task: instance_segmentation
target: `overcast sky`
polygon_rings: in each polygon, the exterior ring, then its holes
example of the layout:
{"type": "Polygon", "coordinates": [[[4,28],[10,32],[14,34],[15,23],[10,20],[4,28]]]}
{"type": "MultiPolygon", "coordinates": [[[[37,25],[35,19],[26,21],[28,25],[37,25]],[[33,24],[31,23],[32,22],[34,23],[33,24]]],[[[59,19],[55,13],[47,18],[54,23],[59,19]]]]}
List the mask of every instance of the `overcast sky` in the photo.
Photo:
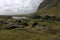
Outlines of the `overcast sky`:
{"type": "Polygon", "coordinates": [[[37,8],[39,5],[43,0],[0,0],[0,15],[11,15],[20,14],[31,13],[37,10],[37,8]]]}

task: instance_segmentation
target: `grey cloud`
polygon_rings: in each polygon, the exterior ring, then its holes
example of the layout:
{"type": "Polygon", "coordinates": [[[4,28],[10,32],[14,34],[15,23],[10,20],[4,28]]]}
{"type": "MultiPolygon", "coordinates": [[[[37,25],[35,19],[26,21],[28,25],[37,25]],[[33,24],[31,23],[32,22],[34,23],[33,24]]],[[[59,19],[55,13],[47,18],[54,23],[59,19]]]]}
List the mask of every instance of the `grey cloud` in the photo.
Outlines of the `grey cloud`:
{"type": "Polygon", "coordinates": [[[7,0],[9,1],[5,0],[0,0],[0,15],[11,15],[20,14],[31,13],[37,10],[37,9],[39,5],[43,0],[18,0],[12,1],[14,0],[7,0]],[[20,2],[19,3],[19,1],[20,1],[20,2]]]}

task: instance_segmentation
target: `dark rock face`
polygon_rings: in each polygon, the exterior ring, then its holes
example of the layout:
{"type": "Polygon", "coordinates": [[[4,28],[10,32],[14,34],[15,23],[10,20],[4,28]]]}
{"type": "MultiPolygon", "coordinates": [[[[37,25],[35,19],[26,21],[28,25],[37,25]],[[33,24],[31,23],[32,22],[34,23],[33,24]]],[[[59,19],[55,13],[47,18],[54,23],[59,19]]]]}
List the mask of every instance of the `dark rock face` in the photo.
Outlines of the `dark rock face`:
{"type": "Polygon", "coordinates": [[[45,0],[39,5],[38,10],[44,8],[44,7],[48,9],[55,6],[59,6],[60,4],[60,0],[45,0]]]}
{"type": "Polygon", "coordinates": [[[49,4],[52,0],[45,0],[40,4],[41,5],[37,8],[40,9],[44,7],[49,4]]]}

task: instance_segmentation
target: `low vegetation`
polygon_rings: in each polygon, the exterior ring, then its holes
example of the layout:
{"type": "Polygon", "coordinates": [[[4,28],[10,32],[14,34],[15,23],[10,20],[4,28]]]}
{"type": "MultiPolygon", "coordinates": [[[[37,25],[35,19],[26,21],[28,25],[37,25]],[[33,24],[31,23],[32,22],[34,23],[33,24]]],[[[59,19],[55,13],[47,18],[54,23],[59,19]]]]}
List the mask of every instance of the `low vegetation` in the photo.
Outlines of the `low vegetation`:
{"type": "Polygon", "coordinates": [[[20,20],[10,19],[4,18],[0,20],[0,40],[60,40],[59,36],[60,38],[60,18],[55,16],[50,16],[48,15],[44,16],[36,15],[38,16],[34,15],[36,16],[29,18],[31,19],[18,19],[20,20]]]}

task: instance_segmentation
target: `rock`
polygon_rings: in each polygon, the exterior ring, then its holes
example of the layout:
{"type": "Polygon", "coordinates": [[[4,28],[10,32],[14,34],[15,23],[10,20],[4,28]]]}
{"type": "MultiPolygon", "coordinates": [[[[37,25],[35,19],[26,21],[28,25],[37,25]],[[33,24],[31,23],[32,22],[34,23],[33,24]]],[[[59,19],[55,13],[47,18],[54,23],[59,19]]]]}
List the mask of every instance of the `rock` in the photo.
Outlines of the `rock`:
{"type": "Polygon", "coordinates": [[[38,23],[33,23],[32,26],[32,28],[38,28],[39,24],[38,26],[38,23]]]}
{"type": "Polygon", "coordinates": [[[22,23],[21,20],[16,20],[15,22],[19,24],[20,23],[22,23]]]}
{"type": "Polygon", "coordinates": [[[19,28],[19,26],[17,25],[10,25],[12,26],[7,26],[9,27],[5,28],[9,30],[19,28]]]}

